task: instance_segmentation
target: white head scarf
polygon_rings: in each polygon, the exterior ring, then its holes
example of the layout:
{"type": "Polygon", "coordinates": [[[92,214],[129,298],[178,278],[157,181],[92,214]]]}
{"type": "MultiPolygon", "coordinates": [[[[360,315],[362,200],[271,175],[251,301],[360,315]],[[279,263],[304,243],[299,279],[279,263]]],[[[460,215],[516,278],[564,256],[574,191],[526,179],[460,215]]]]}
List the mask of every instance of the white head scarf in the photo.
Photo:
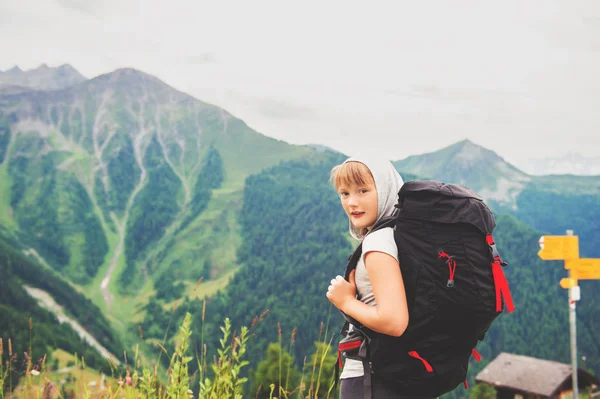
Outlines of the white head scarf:
{"type": "MultiPolygon", "coordinates": [[[[398,193],[403,184],[403,180],[390,161],[373,158],[356,158],[350,157],[343,163],[352,162],[359,162],[367,166],[373,176],[378,196],[378,215],[375,223],[386,217],[391,216],[396,210],[394,206],[397,202],[398,197],[398,193]]],[[[350,234],[359,241],[363,240],[365,236],[359,229],[354,228],[350,220],[349,225],[350,234]]]]}

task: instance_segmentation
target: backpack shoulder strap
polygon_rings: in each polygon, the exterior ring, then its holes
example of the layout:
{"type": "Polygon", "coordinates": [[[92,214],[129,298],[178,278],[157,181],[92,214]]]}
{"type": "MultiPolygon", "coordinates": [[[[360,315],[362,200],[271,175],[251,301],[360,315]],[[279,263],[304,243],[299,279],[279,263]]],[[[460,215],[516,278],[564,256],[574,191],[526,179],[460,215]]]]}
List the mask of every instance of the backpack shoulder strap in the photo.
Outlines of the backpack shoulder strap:
{"type": "Polygon", "coordinates": [[[349,256],[347,265],[345,271],[344,277],[348,282],[349,280],[350,272],[355,269],[356,269],[358,262],[362,253],[362,242],[350,256],[349,256]]]}

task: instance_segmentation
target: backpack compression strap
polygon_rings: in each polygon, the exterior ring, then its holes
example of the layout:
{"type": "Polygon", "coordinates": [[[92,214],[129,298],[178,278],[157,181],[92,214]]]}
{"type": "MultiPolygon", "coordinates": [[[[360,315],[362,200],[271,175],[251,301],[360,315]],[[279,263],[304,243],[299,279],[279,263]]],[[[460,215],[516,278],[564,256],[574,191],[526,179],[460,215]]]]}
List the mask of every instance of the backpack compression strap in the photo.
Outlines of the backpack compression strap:
{"type": "Polygon", "coordinates": [[[502,260],[496,248],[495,243],[491,234],[487,234],[486,237],[486,242],[490,247],[493,259],[492,264],[492,269],[496,293],[496,311],[501,313],[503,309],[502,302],[502,297],[504,297],[504,301],[506,304],[508,313],[514,311],[514,307],[512,298],[506,278],[503,271],[502,266],[508,264],[502,260]]]}

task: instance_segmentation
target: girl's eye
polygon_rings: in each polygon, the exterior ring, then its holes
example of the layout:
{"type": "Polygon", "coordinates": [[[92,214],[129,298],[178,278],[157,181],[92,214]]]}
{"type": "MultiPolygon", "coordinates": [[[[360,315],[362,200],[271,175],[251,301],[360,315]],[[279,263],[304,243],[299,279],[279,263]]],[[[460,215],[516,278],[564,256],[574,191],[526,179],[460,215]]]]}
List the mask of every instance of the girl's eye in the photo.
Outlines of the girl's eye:
{"type": "Polygon", "coordinates": [[[369,190],[365,189],[361,189],[360,192],[363,194],[367,193],[369,190]]]}
{"type": "Polygon", "coordinates": [[[349,194],[346,192],[340,192],[339,195],[343,197],[347,196],[349,194]]]}

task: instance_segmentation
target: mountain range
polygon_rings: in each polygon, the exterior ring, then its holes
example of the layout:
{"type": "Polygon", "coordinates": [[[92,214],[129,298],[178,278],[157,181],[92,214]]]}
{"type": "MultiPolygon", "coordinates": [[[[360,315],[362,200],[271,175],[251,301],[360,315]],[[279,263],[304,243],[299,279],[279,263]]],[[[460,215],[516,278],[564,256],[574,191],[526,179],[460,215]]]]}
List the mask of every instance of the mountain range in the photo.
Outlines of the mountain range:
{"type": "Polygon", "coordinates": [[[46,64],[42,64],[37,68],[25,71],[16,66],[6,71],[0,71],[0,92],[11,92],[13,93],[30,89],[39,90],[60,90],[87,80],[84,76],[71,66],[67,64],[62,65],[58,67],[50,67],[46,64]]]}
{"type": "MultiPolygon", "coordinates": [[[[44,66],[32,71],[9,70],[0,74],[0,138],[0,242],[24,265],[52,272],[53,279],[65,286],[60,297],[39,281],[22,274],[10,283],[44,290],[68,310],[69,315],[94,331],[104,331],[106,346],[115,354],[139,341],[138,326],[144,328],[146,339],[163,337],[170,321],[168,310],[184,298],[188,308],[202,309],[201,299],[208,298],[215,311],[207,328],[217,336],[219,321],[228,314],[238,326],[270,307],[285,329],[308,323],[309,327],[298,334],[297,358],[312,346],[314,331],[330,312],[326,302],[306,298],[308,291],[316,297],[329,274],[335,275],[351,246],[347,238],[347,223],[327,182],[329,169],[345,156],[319,145],[295,146],[260,134],[226,111],[176,90],[155,77],[133,69],[121,69],[88,80],[64,66],[62,74],[44,66]],[[82,302],[81,294],[89,301],[88,311],[101,316],[97,327],[69,303],[82,302]],[[288,312],[291,303],[298,304],[298,312],[288,312]]],[[[508,251],[521,263],[519,289],[523,303],[531,299],[537,304],[519,315],[521,323],[536,319],[540,297],[549,298],[549,315],[563,315],[558,299],[547,297],[549,292],[559,295],[556,286],[532,285],[551,282],[557,276],[556,267],[542,265],[533,250],[541,233],[561,234],[572,228],[580,236],[581,256],[600,257],[596,244],[600,238],[600,177],[564,175],[534,176],[523,172],[492,151],[465,140],[432,153],[412,156],[393,163],[406,180],[428,178],[467,185],[482,195],[500,219],[508,251]],[[530,272],[540,273],[537,283],[530,272]]],[[[600,348],[591,338],[599,327],[597,281],[584,282],[582,312],[580,333],[592,367],[600,371],[600,348]]],[[[526,352],[516,339],[533,339],[520,325],[509,325],[520,330],[517,338],[507,336],[506,323],[489,347],[489,356],[504,348],[502,342],[526,352]]],[[[531,351],[553,357],[551,350],[565,335],[555,324],[547,329],[535,329],[550,342],[537,344],[531,351]]],[[[256,358],[274,336],[266,323],[253,354],[256,358]]],[[[18,313],[18,294],[1,304],[18,313]]],[[[555,356],[562,359],[568,352],[560,350],[555,356]]],[[[9,331],[0,326],[0,337],[9,331]]]]}
{"type": "Polygon", "coordinates": [[[586,156],[576,153],[569,153],[562,156],[530,159],[523,165],[523,169],[530,174],[535,175],[567,174],[576,175],[600,175],[600,157],[592,157],[586,156]]]}

